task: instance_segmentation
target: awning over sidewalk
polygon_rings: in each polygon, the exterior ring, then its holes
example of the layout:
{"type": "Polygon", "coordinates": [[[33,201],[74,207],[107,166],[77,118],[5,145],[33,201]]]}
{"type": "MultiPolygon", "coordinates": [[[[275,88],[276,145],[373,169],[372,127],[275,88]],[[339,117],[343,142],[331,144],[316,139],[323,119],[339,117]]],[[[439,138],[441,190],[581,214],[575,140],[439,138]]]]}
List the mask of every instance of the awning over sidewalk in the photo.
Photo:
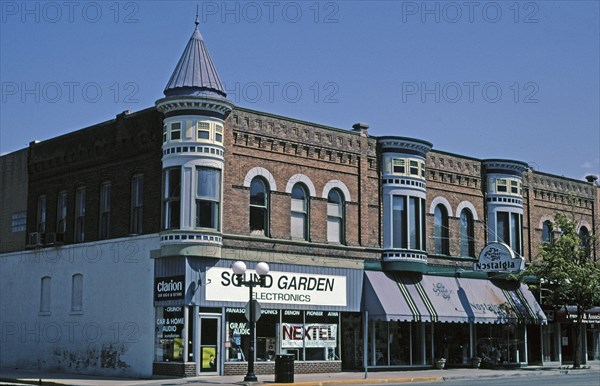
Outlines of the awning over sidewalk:
{"type": "Polygon", "coordinates": [[[366,270],[363,295],[363,310],[368,310],[370,320],[385,320],[439,322],[492,323],[526,323],[545,324],[547,318],[525,284],[475,279],[415,274],[411,273],[390,273],[366,270]]]}

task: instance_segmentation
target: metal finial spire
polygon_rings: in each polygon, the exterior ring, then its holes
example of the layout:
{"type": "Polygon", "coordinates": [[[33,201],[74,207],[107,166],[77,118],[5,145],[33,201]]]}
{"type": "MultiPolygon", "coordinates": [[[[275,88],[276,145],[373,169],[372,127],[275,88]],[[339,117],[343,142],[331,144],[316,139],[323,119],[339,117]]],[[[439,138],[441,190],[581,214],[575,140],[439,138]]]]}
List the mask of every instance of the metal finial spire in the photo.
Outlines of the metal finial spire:
{"type": "Polygon", "coordinates": [[[199,17],[198,6],[197,4],[196,17],[195,21],[196,29],[198,29],[199,21],[199,17]]]}

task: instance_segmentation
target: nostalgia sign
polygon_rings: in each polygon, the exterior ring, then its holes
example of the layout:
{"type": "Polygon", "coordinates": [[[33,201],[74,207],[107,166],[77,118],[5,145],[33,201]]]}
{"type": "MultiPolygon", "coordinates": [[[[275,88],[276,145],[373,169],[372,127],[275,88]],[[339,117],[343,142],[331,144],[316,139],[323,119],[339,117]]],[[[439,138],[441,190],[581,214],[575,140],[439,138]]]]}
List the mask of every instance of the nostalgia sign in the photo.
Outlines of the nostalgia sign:
{"type": "Polygon", "coordinates": [[[514,253],[510,247],[503,243],[493,242],[485,246],[480,253],[478,262],[474,263],[473,268],[474,271],[492,272],[517,272],[523,270],[525,262],[523,258],[515,257],[514,253]]]}

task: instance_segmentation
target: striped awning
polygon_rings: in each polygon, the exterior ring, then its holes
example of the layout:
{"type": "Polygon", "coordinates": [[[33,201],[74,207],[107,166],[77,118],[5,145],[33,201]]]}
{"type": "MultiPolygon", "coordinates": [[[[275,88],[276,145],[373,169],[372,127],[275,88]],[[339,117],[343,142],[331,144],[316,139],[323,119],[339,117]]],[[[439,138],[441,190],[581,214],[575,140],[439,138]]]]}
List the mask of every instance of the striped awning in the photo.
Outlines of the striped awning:
{"type": "Polygon", "coordinates": [[[493,323],[505,324],[514,323],[546,324],[546,317],[526,285],[518,283],[477,279],[427,275],[412,273],[393,273],[366,271],[363,295],[363,310],[368,310],[370,320],[386,320],[436,322],[493,323]]]}

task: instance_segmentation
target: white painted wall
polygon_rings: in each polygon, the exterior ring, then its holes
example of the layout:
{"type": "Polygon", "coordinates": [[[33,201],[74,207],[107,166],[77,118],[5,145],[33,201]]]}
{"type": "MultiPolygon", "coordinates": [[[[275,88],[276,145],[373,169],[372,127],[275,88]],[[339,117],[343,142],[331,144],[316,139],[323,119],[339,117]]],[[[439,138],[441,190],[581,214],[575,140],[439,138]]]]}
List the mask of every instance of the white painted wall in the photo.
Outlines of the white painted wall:
{"type": "Polygon", "coordinates": [[[159,235],[149,235],[64,246],[59,248],[47,248],[0,255],[0,367],[5,368],[116,376],[150,377],[152,372],[154,331],[153,287],[153,261],[150,257],[150,250],[159,249],[159,235]],[[83,274],[83,312],[71,312],[71,287],[73,274],[83,274]],[[49,315],[40,314],[41,278],[45,276],[51,276],[51,299],[49,315]]]}

